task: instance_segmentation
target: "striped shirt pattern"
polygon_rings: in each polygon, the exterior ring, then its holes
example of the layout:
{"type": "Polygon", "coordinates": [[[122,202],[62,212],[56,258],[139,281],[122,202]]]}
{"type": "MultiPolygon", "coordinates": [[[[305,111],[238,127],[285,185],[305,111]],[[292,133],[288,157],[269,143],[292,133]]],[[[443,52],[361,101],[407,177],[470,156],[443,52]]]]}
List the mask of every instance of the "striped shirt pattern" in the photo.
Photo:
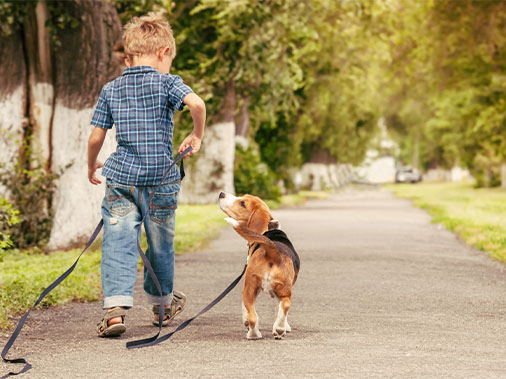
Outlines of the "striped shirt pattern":
{"type": "MultiPolygon", "coordinates": [[[[111,129],[114,124],[116,129],[117,150],[106,160],[101,175],[118,183],[136,186],[153,186],[159,184],[165,172],[172,162],[173,113],[175,109],[182,111],[184,107],[183,98],[193,90],[183,83],[182,79],[178,76],[169,74],[162,74],[151,66],[134,66],[126,69],[122,75],[104,86],[100,94],[91,122],[91,126],[111,129]]],[[[162,185],[180,180],[178,167],[174,166],[162,185]]]]}

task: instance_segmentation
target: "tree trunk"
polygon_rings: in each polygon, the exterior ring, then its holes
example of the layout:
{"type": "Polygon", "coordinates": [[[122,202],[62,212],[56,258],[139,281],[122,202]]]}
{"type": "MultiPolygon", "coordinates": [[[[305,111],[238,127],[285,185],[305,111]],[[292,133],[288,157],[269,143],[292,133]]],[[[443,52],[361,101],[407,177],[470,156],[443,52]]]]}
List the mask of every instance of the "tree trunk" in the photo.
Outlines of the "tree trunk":
{"type": "Polygon", "coordinates": [[[227,84],[224,101],[216,122],[206,128],[204,138],[200,152],[192,158],[185,160],[185,168],[187,176],[182,183],[182,188],[180,198],[181,203],[216,203],[220,192],[222,191],[234,193],[233,172],[234,165],[235,145],[234,139],[235,133],[234,115],[236,106],[235,89],[234,83],[231,79],[227,84]]]}
{"type": "Polygon", "coordinates": [[[482,185],[486,188],[489,188],[491,185],[492,173],[489,167],[485,165],[484,170],[484,177],[483,182],[484,180],[484,185],[482,185]]]}
{"type": "MultiPolygon", "coordinates": [[[[100,187],[89,184],[87,177],[87,141],[91,131],[90,122],[94,106],[98,98],[99,93],[104,84],[121,74],[123,67],[119,56],[113,50],[114,45],[120,40],[122,26],[114,6],[109,2],[82,1],[64,2],[64,11],[80,21],[76,28],[68,27],[58,33],[60,46],[53,51],[55,98],[52,132],[52,170],[57,173],[62,172],[53,201],[54,221],[49,247],[54,248],[64,246],[87,239],[100,218],[101,203],[104,195],[105,179],[100,187]]],[[[113,131],[108,133],[98,159],[104,161],[115,149],[115,137],[113,131]]]]}
{"type": "MultiPolygon", "coordinates": [[[[75,29],[69,26],[57,32],[58,48],[52,42],[47,23],[50,17],[46,0],[38,0],[36,7],[27,7],[28,14],[20,31],[15,31],[9,37],[0,37],[0,53],[2,57],[0,91],[0,162],[9,168],[20,159],[24,162],[29,162],[24,155],[23,146],[30,144],[31,157],[48,171],[61,174],[52,203],[54,211],[54,221],[49,244],[49,248],[64,247],[87,238],[100,219],[100,206],[104,191],[104,184],[98,188],[87,182],[87,140],[91,131],[90,126],[91,115],[100,90],[105,83],[121,73],[122,67],[119,56],[114,56],[113,45],[120,40],[122,26],[113,4],[103,1],[81,0],[61,3],[64,12],[80,22],[75,29]]],[[[101,158],[106,158],[115,148],[114,135],[109,135],[102,149],[101,158]]],[[[8,196],[8,189],[1,188],[1,196],[8,196]]]]}
{"type": "Polygon", "coordinates": [[[413,156],[412,167],[418,169],[420,165],[419,158],[420,135],[420,133],[417,129],[415,132],[414,143],[413,152],[413,156]]]}
{"type": "MultiPolygon", "coordinates": [[[[22,33],[18,31],[7,37],[0,37],[0,56],[3,57],[0,67],[0,76],[2,79],[0,84],[0,165],[6,170],[10,171],[18,159],[23,140],[24,127],[27,123],[28,119],[26,112],[27,105],[27,88],[26,79],[27,75],[24,55],[23,50],[23,38],[22,33]]],[[[0,184],[0,197],[8,197],[8,190],[0,184]]]]}
{"type": "Polygon", "coordinates": [[[35,8],[28,7],[29,13],[23,26],[24,34],[24,42],[27,66],[28,86],[27,109],[27,116],[29,120],[28,128],[25,128],[25,139],[31,138],[32,158],[49,172],[51,161],[51,126],[54,108],[54,87],[52,81],[53,74],[51,56],[50,35],[48,30],[45,26],[49,18],[49,14],[45,0],[40,0],[35,8]]]}
{"type": "Polygon", "coordinates": [[[322,149],[319,145],[315,145],[312,149],[310,155],[310,157],[308,163],[334,164],[338,163],[335,157],[331,156],[327,150],[322,149]]]}
{"type": "Polygon", "coordinates": [[[250,97],[244,97],[241,106],[240,106],[238,119],[236,125],[236,135],[244,138],[248,137],[250,121],[250,114],[248,109],[250,102],[250,97]]]}

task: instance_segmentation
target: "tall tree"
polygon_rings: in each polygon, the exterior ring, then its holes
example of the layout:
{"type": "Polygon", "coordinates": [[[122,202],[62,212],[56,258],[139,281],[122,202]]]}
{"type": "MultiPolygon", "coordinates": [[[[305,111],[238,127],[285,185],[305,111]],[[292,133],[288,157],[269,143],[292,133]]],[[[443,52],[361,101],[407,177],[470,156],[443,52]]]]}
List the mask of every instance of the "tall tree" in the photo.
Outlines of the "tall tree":
{"type": "MultiPolygon", "coordinates": [[[[89,122],[92,110],[102,86],[121,72],[121,66],[112,48],[121,36],[121,24],[115,8],[111,3],[80,0],[71,2],[38,0],[23,2],[1,3],[0,14],[4,27],[0,48],[5,53],[2,65],[2,78],[8,78],[0,83],[0,100],[4,105],[1,111],[0,128],[10,130],[21,138],[17,145],[21,148],[18,154],[12,154],[3,161],[9,166],[8,158],[18,162],[21,169],[13,174],[27,177],[9,181],[11,187],[15,183],[22,183],[25,198],[43,196],[42,190],[29,185],[39,175],[27,174],[40,166],[49,174],[56,173],[61,174],[54,197],[48,194],[46,205],[41,209],[22,209],[21,221],[23,225],[23,218],[54,210],[54,220],[51,232],[50,246],[66,245],[72,241],[77,241],[94,227],[98,218],[103,191],[98,190],[90,191],[87,185],[86,170],[86,142],[90,131],[89,122]]],[[[104,153],[112,150],[114,142],[109,140],[104,153]]],[[[12,146],[12,139],[8,145],[12,146]]]]}
{"type": "Polygon", "coordinates": [[[397,125],[405,125],[399,136],[405,157],[420,151],[421,165],[451,167],[456,164],[466,165],[477,177],[479,185],[492,185],[497,183],[500,163],[505,161],[504,150],[506,135],[502,99],[504,95],[504,74],[506,59],[504,53],[506,20],[503,1],[464,1],[412,2],[400,1],[394,3],[395,13],[382,12],[383,19],[396,19],[384,25],[390,25],[387,30],[391,42],[390,55],[395,65],[382,68],[391,83],[389,100],[385,107],[385,113],[402,121],[397,125]]]}
{"type": "Polygon", "coordinates": [[[206,133],[216,137],[206,145],[191,170],[192,174],[185,185],[195,195],[195,200],[206,199],[210,191],[227,186],[218,178],[233,164],[234,146],[235,133],[246,137],[255,132],[255,127],[250,130],[250,122],[276,118],[277,111],[291,109],[296,103],[295,91],[302,86],[303,78],[300,62],[309,52],[315,43],[315,36],[305,22],[309,4],[305,2],[293,3],[282,0],[260,1],[252,0],[224,1],[212,0],[203,0],[199,2],[179,3],[172,11],[172,21],[179,47],[178,57],[174,63],[175,69],[191,81],[194,87],[207,101],[210,127],[206,133]],[[210,186],[199,186],[202,177],[208,177],[208,172],[212,173],[210,186]],[[222,137],[221,142],[216,140],[218,135],[222,137]],[[219,147],[213,149],[212,143],[219,147]]]}

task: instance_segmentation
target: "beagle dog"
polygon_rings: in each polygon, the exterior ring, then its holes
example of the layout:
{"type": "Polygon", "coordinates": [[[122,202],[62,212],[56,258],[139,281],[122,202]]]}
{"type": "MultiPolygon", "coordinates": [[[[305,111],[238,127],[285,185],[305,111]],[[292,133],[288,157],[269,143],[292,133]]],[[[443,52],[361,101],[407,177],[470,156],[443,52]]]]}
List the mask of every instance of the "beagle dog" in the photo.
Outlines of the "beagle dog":
{"type": "Polygon", "coordinates": [[[287,315],[291,305],[292,288],[296,281],[300,266],[299,257],[285,233],[278,229],[279,223],[272,218],[269,208],[260,198],[250,195],[238,197],[227,193],[221,192],[219,196],[219,205],[222,211],[230,217],[224,219],[233,226],[236,232],[248,241],[248,262],[245,274],[243,294],[243,322],[248,330],[247,339],[258,339],[263,338],[259,330],[258,316],[255,310],[256,295],[262,290],[277,298],[278,302],[278,314],[273,326],[272,333],[277,340],[283,338],[291,329],[287,321],[287,315]]]}

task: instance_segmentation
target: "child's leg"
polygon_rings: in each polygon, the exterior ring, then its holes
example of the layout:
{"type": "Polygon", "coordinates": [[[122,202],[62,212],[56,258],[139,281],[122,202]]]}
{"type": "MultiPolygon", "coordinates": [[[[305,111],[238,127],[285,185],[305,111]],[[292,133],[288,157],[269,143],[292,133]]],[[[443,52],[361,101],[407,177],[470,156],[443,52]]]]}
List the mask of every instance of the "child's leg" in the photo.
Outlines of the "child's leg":
{"type": "MultiPolygon", "coordinates": [[[[149,209],[149,214],[146,218],[144,223],[147,237],[148,247],[146,254],[160,283],[164,302],[166,306],[170,305],[173,297],[174,265],[174,245],[175,215],[180,187],[179,182],[160,186],[156,191],[149,209]]],[[[159,305],[162,299],[154,282],[145,268],[144,273],[144,289],[147,295],[149,302],[154,305],[159,305]]],[[[154,187],[147,187],[143,195],[143,212],[147,211],[149,196],[154,187]]]]}
{"type": "MultiPolygon", "coordinates": [[[[133,306],[133,293],[137,270],[138,252],[136,243],[137,239],[137,227],[140,221],[140,213],[133,196],[138,196],[138,191],[133,187],[118,184],[108,181],[106,188],[106,194],[102,206],[102,215],[104,222],[104,231],[102,247],[101,276],[104,295],[103,308],[108,309],[115,307],[129,308],[133,306]]],[[[113,324],[115,320],[111,320],[113,324]]]]}

